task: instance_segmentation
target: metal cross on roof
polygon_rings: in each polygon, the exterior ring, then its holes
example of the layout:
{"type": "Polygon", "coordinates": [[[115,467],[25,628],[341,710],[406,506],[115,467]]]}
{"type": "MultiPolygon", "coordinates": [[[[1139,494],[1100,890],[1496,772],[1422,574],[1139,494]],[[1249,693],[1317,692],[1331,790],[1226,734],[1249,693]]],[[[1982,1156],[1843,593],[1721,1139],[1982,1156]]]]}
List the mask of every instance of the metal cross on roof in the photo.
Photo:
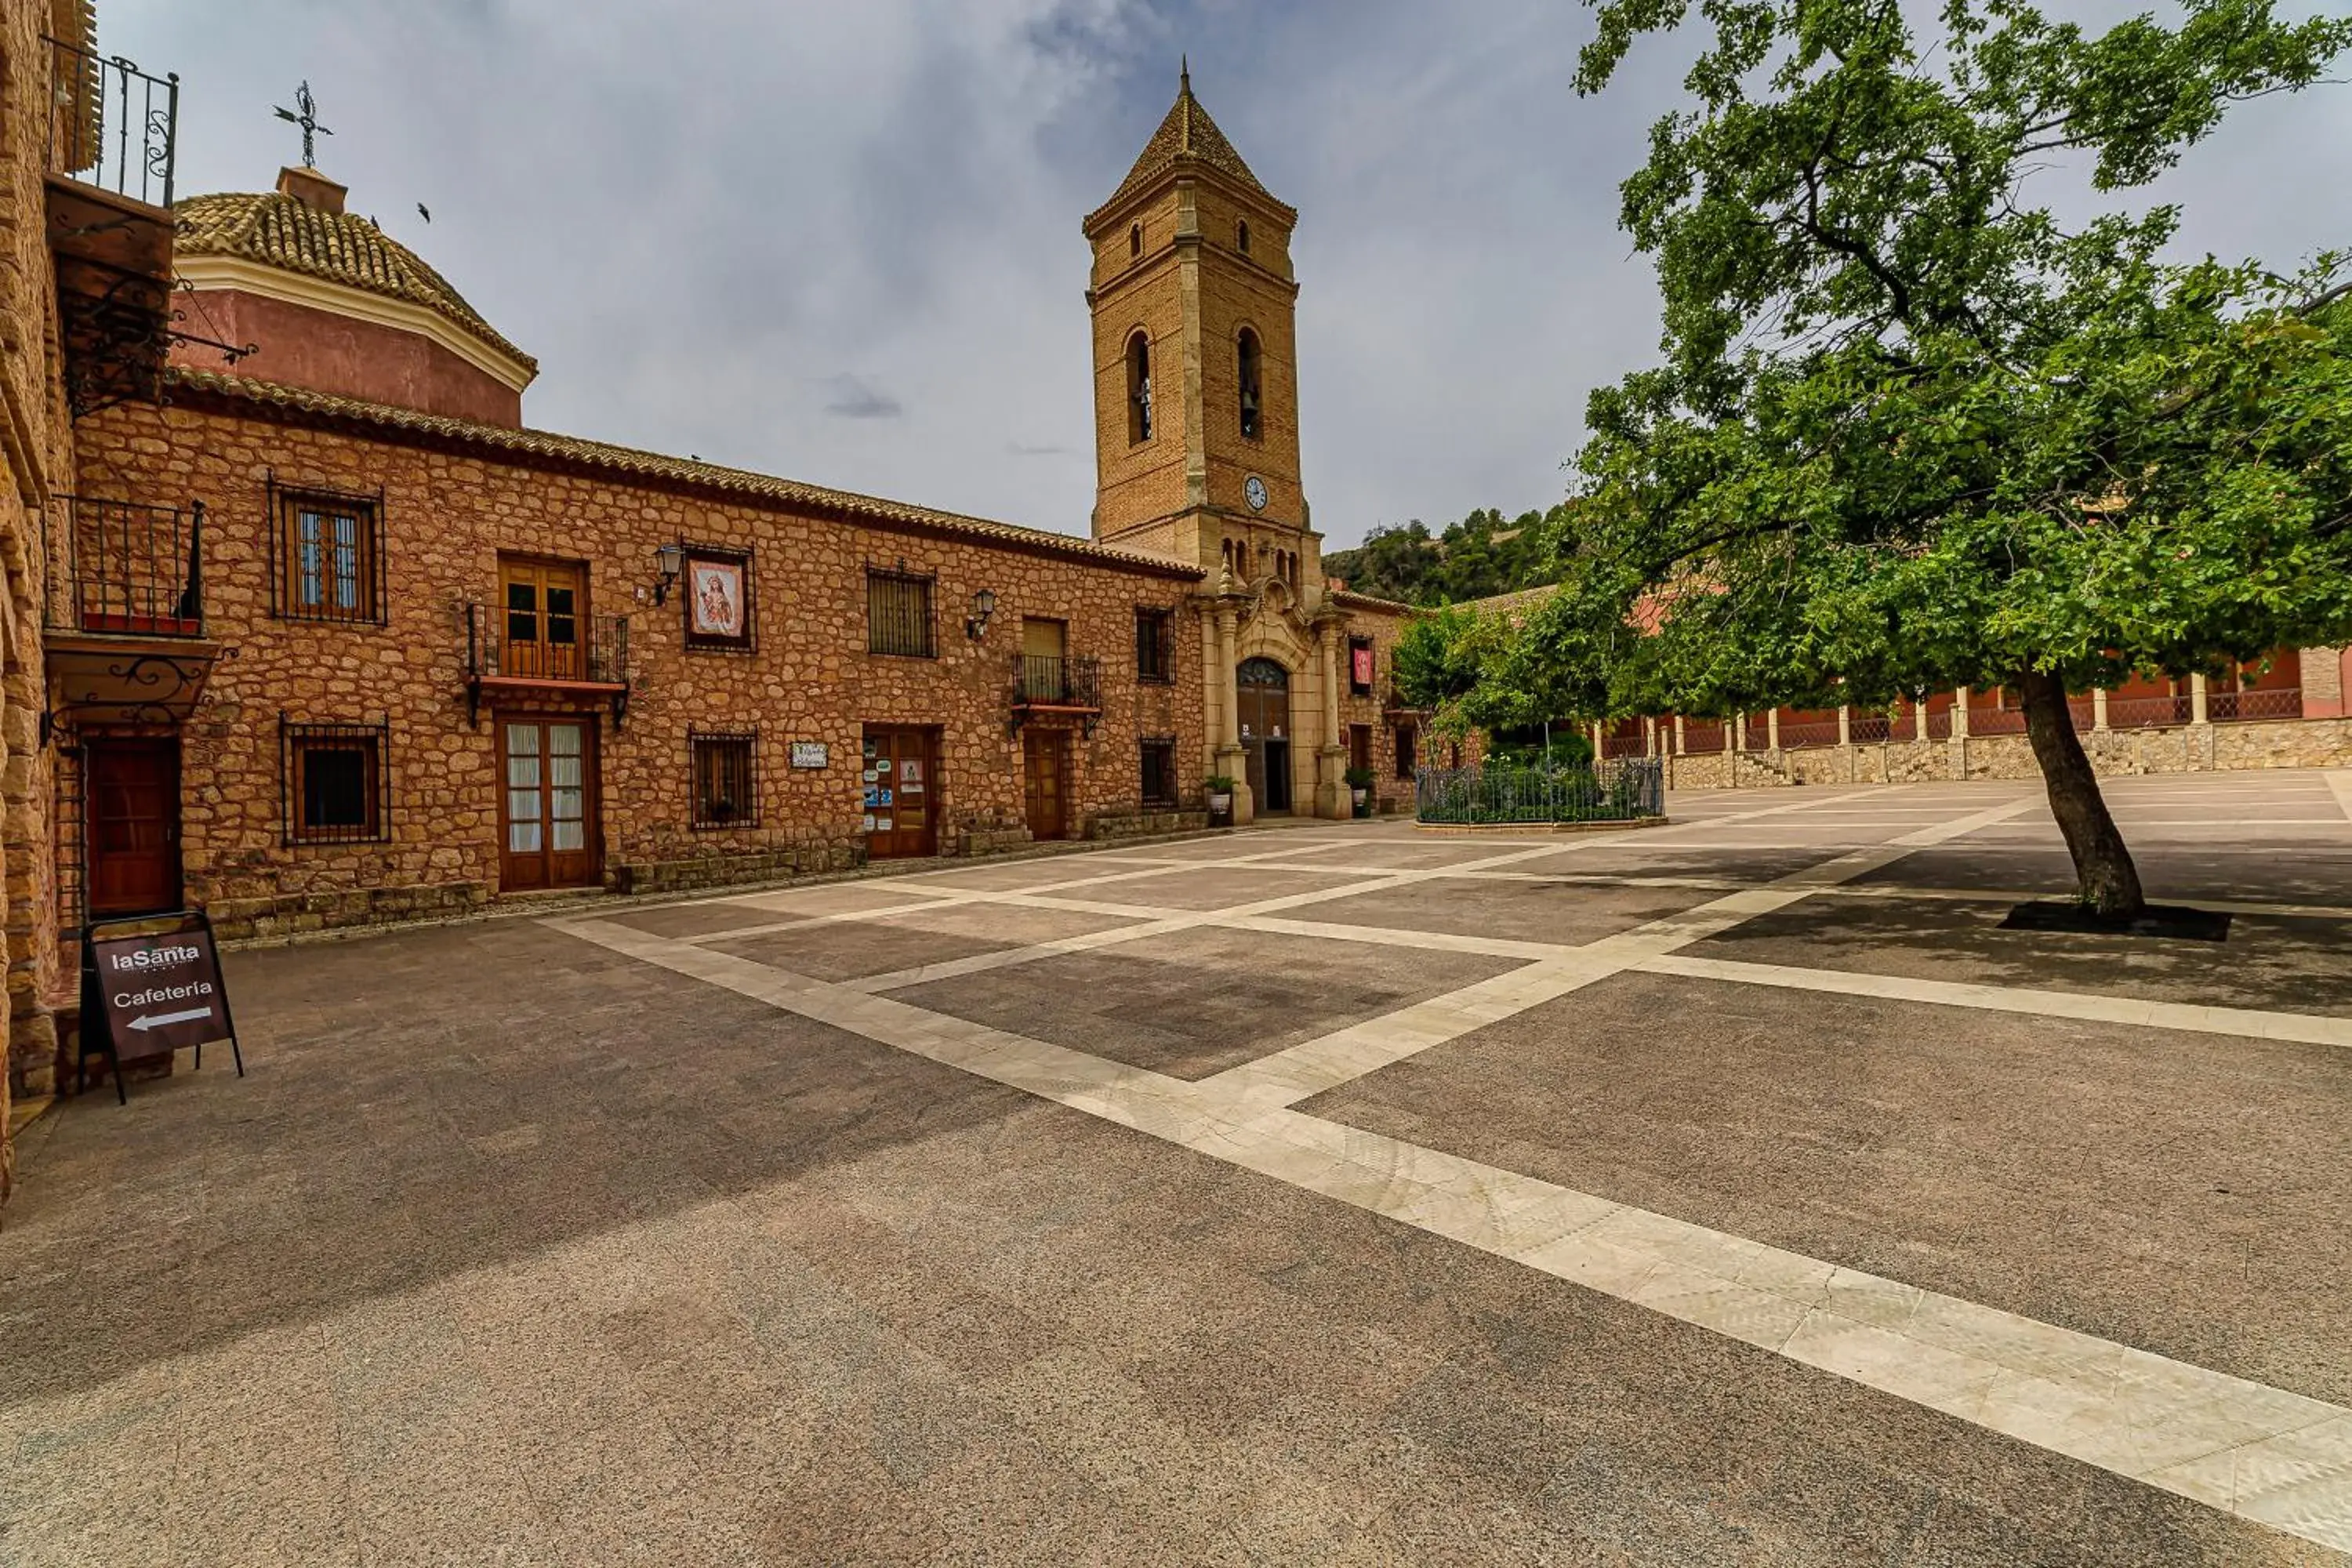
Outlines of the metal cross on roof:
{"type": "Polygon", "coordinates": [[[317,122],[315,101],[306,79],[300,85],[295,97],[299,113],[281,107],[275,108],[277,117],[300,126],[303,137],[302,158],[304,168],[315,168],[315,135],[332,135],[332,131],[317,122]]]}

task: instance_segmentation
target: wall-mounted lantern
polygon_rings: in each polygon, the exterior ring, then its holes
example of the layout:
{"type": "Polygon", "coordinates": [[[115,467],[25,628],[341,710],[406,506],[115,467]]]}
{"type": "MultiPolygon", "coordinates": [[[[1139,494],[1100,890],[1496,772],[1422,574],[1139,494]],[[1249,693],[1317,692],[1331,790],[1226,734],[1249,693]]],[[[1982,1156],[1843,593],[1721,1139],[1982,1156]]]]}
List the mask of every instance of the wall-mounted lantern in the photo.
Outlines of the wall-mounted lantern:
{"type": "Polygon", "coordinates": [[[672,542],[657,546],[656,554],[658,576],[654,594],[656,605],[665,605],[669,590],[678,580],[682,573],[684,551],[681,543],[672,542]]]}
{"type": "Polygon", "coordinates": [[[982,638],[996,608],[997,596],[992,589],[983,587],[974,594],[971,604],[972,613],[966,620],[965,628],[969,638],[977,642],[982,638]]]}

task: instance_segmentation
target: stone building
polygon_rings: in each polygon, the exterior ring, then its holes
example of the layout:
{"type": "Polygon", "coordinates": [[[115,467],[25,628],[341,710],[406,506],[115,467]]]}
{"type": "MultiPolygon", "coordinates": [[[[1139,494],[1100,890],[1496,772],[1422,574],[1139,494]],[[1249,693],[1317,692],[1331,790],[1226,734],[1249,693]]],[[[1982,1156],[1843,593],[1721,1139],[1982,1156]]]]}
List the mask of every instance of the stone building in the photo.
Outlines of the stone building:
{"type": "Polygon", "coordinates": [[[538,368],[421,257],[346,206],[344,188],[310,166],[282,170],[273,191],[181,196],[168,187],[122,192],[47,148],[38,121],[50,99],[71,103],[90,67],[40,42],[53,7],[4,0],[13,58],[55,58],[3,78],[13,199],[104,203],[135,216],[150,315],[100,351],[76,348],[68,247],[20,219],[6,288],[13,514],[0,511],[15,608],[0,730],[5,747],[14,1084],[35,1094],[57,1086],[73,1010],[75,938],[87,921],[201,906],[224,936],[272,934],[475,910],[504,899],[679,889],[852,867],[879,858],[984,853],[1045,838],[1129,835],[1202,826],[1206,780],[1236,777],[1236,816],[1349,813],[1349,768],[1411,777],[1412,718],[1388,701],[1390,653],[1405,610],[1327,584],[1300,483],[1289,208],[1266,193],[1182,83],[1166,121],[1085,233],[1091,247],[1101,484],[1090,536],[1013,525],[528,428],[521,400],[538,368]]]}

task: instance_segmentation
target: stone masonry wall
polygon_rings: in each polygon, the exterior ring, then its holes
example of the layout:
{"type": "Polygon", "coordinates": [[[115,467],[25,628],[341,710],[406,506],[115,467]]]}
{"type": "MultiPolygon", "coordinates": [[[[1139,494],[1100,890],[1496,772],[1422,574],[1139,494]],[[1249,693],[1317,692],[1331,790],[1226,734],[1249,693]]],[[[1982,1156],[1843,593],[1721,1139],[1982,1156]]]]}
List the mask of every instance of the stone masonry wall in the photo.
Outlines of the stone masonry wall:
{"type": "MultiPolygon", "coordinates": [[[[1666,787],[1679,789],[1903,783],[1969,778],[2037,780],[2042,776],[2025,736],[1997,736],[1771,751],[1710,752],[1667,758],[1666,787]]],[[[2352,766],[2352,719],[2310,719],[2084,731],[2080,737],[2096,772],[2105,776],[2267,768],[2352,766]]]]}
{"type": "Polygon", "coordinates": [[[866,724],[934,726],[940,738],[935,803],[942,847],[1023,821],[1022,750],[1007,726],[1012,666],[1024,615],[1066,619],[1069,651],[1101,658],[1104,713],[1090,740],[1072,734],[1071,827],[1139,805],[1139,735],[1175,734],[1181,757],[1200,749],[1200,647],[1192,616],[1180,614],[1175,682],[1145,686],[1135,678],[1133,611],[1140,605],[1177,609],[1198,579],[1192,573],[836,518],[759,499],[534,459],[470,442],[296,413],[241,396],[184,388],[173,407],[110,409],[79,426],[86,492],[161,504],[206,500],[205,576],[207,630],[228,648],[184,734],[184,858],[189,900],[209,905],[226,935],[464,910],[497,892],[501,779],[495,725],[467,720],[463,605],[497,596],[500,552],[584,561],[592,613],[628,613],[632,694],[623,725],[602,720],[599,829],[607,883],[645,889],[855,863],[863,854],[858,756],[866,724]],[[279,484],[383,493],[387,626],[320,625],[271,618],[265,486],[273,472],[279,484]],[[351,845],[284,844],[279,714],[299,722],[389,722],[390,841],[351,845]],[[656,547],[678,539],[751,550],[757,651],[748,654],[686,650],[681,593],[653,605],[656,547]],[[759,826],[697,830],[692,817],[688,730],[755,728],[759,826]],[[935,658],[867,653],[866,567],[934,574],[935,658]],[[994,621],[982,642],[967,639],[963,622],[980,588],[997,594],[994,621]],[[803,773],[786,766],[789,742],[824,742],[830,766],[803,773]]]}
{"type": "Polygon", "coordinates": [[[49,6],[39,0],[0,0],[0,458],[7,479],[0,488],[0,924],[5,924],[7,956],[7,1070],[0,1073],[0,1200],[5,1200],[13,1180],[13,1152],[6,1135],[13,1090],[50,1092],[57,1036],[47,1000],[60,984],[52,909],[55,874],[50,809],[52,750],[42,743],[38,716],[45,707],[42,637],[47,595],[43,518],[53,499],[75,489],[72,444],[61,384],[54,267],[47,239],[44,180],[47,157],[48,60],[43,36],[53,25],[49,6]]]}

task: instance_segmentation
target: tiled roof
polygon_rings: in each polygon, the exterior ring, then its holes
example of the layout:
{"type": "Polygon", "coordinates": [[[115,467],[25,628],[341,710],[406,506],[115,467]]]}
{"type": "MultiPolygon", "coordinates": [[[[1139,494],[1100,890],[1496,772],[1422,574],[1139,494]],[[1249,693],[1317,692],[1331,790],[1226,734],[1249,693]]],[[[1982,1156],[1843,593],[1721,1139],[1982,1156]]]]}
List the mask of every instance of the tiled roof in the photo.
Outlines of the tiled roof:
{"type": "Polygon", "coordinates": [[[482,424],[208,371],[171,366],[165,383],[184,402],[200,394],[458,444],[488,455],[589,468],[650,482],[686,485],[880,524],[893,524],[1192,580],[1204,575],[1197,566],[1168,557],[1102,545],[1076,537],[919,507],[717,465],[547,432],[482,424]]]}
{"type": "Polygon", "coordinates": [[[1128,197],[1176,166],[1189,163],[1205,166],[1264,197],[1286,212],[1290,211],[1266,190],[1192,93],[1188,70],[1181,79],[1179,95],[1116,193],[1086,221],[1088,226],[1128,197]]]}
{"type": "Polygon", "coordinates": [[[1410,616],[1423,613],[1414,606],[1400,602],[1343,589],[1330,591],[1330,596],[1334,602],[1346,605],[1353,605],[1377,611],[1391,612],[1410,616]]]}
{"type": "Polygon", "coordinates": [[[322,210],[286,194],[203,195],[174,203],[176,255],[226,256],[255,261],[424,307],[534,372],[537,363],[496,331],[435,269],[362,216],[322,210]]]}
{"type": "Polygon", "coordinates": [[[1510,613],[1527,608],[1557,592],[1557,584],[1547,584],[1478,599],[1460,602],[1458,606],[1483,613],[1510,613]]]}

